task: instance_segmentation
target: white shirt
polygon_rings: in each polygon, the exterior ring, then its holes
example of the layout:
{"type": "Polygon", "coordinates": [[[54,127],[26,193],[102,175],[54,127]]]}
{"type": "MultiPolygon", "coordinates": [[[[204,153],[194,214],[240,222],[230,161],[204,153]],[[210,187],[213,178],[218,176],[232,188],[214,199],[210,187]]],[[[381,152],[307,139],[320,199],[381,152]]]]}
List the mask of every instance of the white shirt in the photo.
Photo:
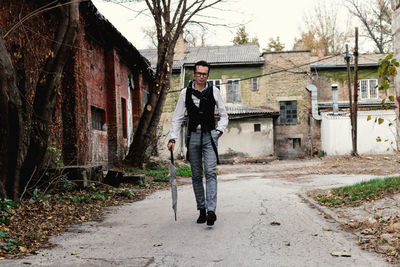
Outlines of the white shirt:
{"type": "MultiPolygon", "coordinates": [[[[172,127],[170,133],[170,139],[176,139],[178,136],[185,117],[186,107],[185,101],[186,97],[186,93],[187,89],[186,88],[181,91],[172,119],[172,127]]],[[[227,113],[225,107],[224,103],[220,94],[220,90],[213,86],[213,95],[216,102],[217,110],[218,108],[218,113],[220,117],[217,124],[216,129],[223,133],[227,126],[229,121],[227,113]]],[[[192,98],[195,105],[199,108],[200,100],[192,93],[192,98]]],[[[193,89],[197,90],[196,88],[193,89]]]]}

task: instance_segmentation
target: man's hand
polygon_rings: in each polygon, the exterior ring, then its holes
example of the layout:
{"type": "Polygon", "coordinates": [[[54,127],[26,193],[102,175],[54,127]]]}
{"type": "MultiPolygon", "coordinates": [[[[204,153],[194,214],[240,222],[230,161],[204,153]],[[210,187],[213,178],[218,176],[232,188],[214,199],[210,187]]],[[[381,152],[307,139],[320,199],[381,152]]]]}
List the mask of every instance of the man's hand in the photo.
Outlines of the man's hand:
{"type": "Polygon", "coordinates": [[[168,150],[173,151],[174,149],[175,141],[176,140],[173,139],[169,140],[169,141],[167,145],[168,150]]]}

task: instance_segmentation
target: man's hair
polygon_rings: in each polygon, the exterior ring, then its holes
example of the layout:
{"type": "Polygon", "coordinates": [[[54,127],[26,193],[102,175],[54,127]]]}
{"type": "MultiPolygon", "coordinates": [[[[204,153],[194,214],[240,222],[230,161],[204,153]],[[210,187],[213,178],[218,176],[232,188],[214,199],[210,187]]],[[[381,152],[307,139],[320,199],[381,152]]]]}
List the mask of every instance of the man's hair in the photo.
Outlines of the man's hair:
{"type": "Polygon", "coordinates": [[[206,61],[202,60],[197,62],[196,62],[194,66],[194,72],[196,72],[196,70],[197,66],[201,66],[208,67],[208,74],[210,71],[210,66],[206,61]]]}

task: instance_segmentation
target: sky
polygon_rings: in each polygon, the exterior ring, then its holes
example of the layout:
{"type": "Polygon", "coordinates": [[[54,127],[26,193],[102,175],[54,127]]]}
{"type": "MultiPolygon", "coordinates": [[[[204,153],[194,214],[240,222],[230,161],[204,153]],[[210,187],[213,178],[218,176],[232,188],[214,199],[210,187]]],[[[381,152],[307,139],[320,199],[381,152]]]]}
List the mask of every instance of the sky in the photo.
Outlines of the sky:
{"type": "MultiPolygon", "coordinates": [[[[266,47],[270,37],[275,39],[278,35],[281,42],[285,44],[285,50],[291,50],[295,36],[299,38],[304,19],[304,14],[312,10],[315,3],[322,0],[293,0],[289,1],[279,0],[232,0],[229,5],[218,6],[223,10],[215,9],[207,11],[207,15],[212,15],[218,18],[217,22],[237,26],[240,24],[244,24],[250,37],[257,37],[261,48],[266,47]]],[[[154,23],[151,17],[143,15],[136,16],[137,13],[127,8],[114,3],[107,3],[102,0],[93,0],[93,2],[101,13],[138,49],[145,49],[151,47],[151,41],[144,38],[143,28],[153,26],[154,23]]],[[[206,38],[206,45],[232,45],[232,40],[236,33],[237,27],[230,28],[224,27],[212,27],[207,31],[206,38]]],[[[143,0],[142,3],[136,3],[130,8],[134,10],[141,10],[147,7],[143,0]]],[[[347,12],[346,8],[342,6],[340,12],[347,12]]],[[[331,1],[342,2],[339,0],[329,0],[331,1]]]]}

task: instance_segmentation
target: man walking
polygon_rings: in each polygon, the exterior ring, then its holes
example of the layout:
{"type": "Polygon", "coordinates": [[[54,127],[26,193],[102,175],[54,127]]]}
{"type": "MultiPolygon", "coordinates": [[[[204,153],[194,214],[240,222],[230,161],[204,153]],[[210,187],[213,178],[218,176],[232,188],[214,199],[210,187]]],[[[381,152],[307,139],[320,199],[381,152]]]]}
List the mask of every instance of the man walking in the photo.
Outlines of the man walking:
{"type": "Polygon", "coordinates": [[[186,111],[188,115],[188,130],[187,143],[188,151],[187,155],[191,165],[192,175],[192,182],[197,205],[197,209],[201,212],[196,223],[206,223],[212,226],[217,219],[216,215],[217,193],[217,182],[216,167],[218,160],[218,154],[217,149],[218,143],[218,139],[223,133],[228,124],[228,116],[218,88],[214,87],[207,81],[210,70],[210,65],[205,61],[200,61],[195,64],[193,75],[194,79],[189,83],[188,87],[182,90],[176,106],[172,121],[172,127],[170,133],[170,139],[168,143],[168,149],[173,151],[175,142],[182,125],[186,111]],[[216,126],[214,116],[215,106],[217,107],[220,118],[216,126]],[[203,178],[203,159],[206,182],[206,195],[204,191],[203,178]]]}

